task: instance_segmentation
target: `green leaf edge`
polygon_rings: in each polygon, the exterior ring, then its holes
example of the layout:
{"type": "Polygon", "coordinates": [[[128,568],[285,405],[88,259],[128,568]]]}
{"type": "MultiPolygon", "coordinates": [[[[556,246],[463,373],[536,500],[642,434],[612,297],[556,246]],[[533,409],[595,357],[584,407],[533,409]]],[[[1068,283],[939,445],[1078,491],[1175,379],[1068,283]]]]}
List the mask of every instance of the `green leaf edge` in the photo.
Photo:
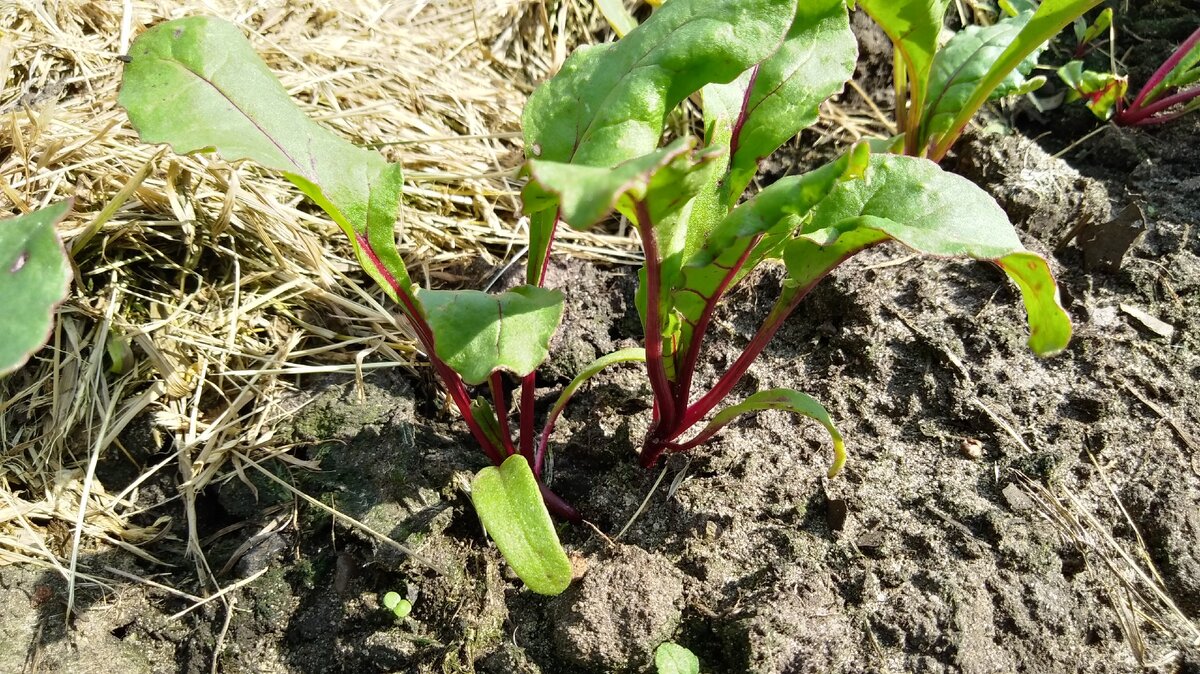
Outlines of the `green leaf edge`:
{"type": "MultiPolygon", "coordinates": [[[[0,226],[10,226],[14,223],[42,218],[46,218],[46,222],[38,223],[37,227],[48,227],[61,254],[59,271],[61,272],[61,289],[51,293],[56,299],[46,307],[44,336],[26,347],[18,347],[18,351],[25,352],[10,363],[0,363],[0,378],[8,375],[24,366],[28,361],[47,341],[53,332],[55,311],[68,297],[74,276],[69,256],[64,245],[55,228],[70,212],[73,206],[74,199],[68,199],[0,222],[0,226]]],[[[41,318],[43,312],[39,312],[37,318],[41,318]]],[[[0,261],[0,264],[9,264],[5,261],[0,261]]],[[[0,273],[7,273],[7,270],[0,270],[0,273]]],[[[28,320],[27,316],[20,320],[28,320]]]]}
{"type": "Polygon", "coordinates": [[[482,524],[514,571],[530,590],[538,594],[555,595],[562,593],[572,581],[572,569],[543,500],[538,483],[525,457],[514,453],[499,466],[490,466],[477,473],[472,483],[472,501],[482,524]]]}

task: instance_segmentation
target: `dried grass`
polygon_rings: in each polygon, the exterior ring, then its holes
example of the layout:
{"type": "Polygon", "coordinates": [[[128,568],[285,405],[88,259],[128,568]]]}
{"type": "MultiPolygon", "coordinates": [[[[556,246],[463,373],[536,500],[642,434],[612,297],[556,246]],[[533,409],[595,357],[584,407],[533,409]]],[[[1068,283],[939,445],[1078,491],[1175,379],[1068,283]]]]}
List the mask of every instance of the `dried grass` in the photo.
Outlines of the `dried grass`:
{"type": "MultiPolygon", "coordinates": [[[[467,0],[161,1],[8,0],[0,10],[0,215],[26,211],[73,196],[76,208],[60,229],[77,269],[73,296],[60,311],[52,341],[22,371],[0,382],[0,563],[31,562],[56,570],[71,581],[103,584],[102,569],[89,569],[80,554],[116,544],[151,560],[138,546],[170,534],[159,504],[139,503],[142,488],[157,480],[177,486],[188,517],[186,547],[209,591],[221,591],[202,555],[194,508],[196,495],[216,479],[245,479],[245,469],[271,457],[298,462],[278,446],[273,429],[290,414],[280,402],[304,374],[415,366],[416,352],[407,330],[360,272],[340,232],[281,177],[207,156],[182,157],[139,141],[116,102],[122,56],[139,31],[163,20],[205,12],[237,22],[306,112],[351,139],[405,164],[408,179],[399,237],[414,279],[431,286],[465,282],[462,260],[482,260],[485,270],[519,262],[525,234],[518,203],[519,117],[526,96],[577,44],[605,34],[606,28],[590,3],[467,0]],[[139,478],[113,494],[94,475],[101,461],[131,463],[139,478]],[[138,433],[147,447],[125,446],[138,433]],[[167,458],[144,459],[161,449],[167,458]]],[[[562,233],[556,252],[617,263],[638,262],[637,243],[622,231],[612,234],[562,233]]],[[[828,105],[818,132],[821,143],[841,143],[874,133],[880,115],[828,105]]]]}
{"type": "Polygon", "coordinates": [[[1090,581],[1113,610],[1137,667],[1152,669],[1178,665],[1183,649],[1200,647],[1200,628],[1180,610],[1169,593],[1134,522],[1119,499],[1103,468],[1091,457],[1106,492],[1094,499],[1074,491],[1061,484],[1049,488],[1020,473],[1018,483],[1043,518],[1056,528],[1064,544],[1074,547],[1082,557],[1090,581]],[[1113,535],[1114,522],[1101,521],[1094,513],[1106,499],[1122,514],[1124,527],[1133,532],[1135,541],[1120,540],[1113,535]]]}

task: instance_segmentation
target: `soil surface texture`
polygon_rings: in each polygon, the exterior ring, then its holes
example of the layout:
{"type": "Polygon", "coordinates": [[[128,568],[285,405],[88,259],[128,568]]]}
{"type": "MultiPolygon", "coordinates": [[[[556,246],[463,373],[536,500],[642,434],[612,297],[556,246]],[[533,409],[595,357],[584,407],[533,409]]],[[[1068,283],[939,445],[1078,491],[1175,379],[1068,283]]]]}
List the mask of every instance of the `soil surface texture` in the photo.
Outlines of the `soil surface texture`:
{"type": "MultiPolygon", "coordinates": [[[[444,406],[427,372],[379,371],[364,378],[312,379],[282,433],[318,471],[280,461],[265,464],[277,477],[409,548],[406,554],[340,522],[251,469],[204,494],[201,541],[222,586],[248,579],[231,610],[218,600],[177,618],[191,600],[138,583],[83,597],[72,629],[62,626],[65,591],[56,573],[5,568],[0,593],[0,671],[145,672],[209,672],[215,652],[222,672],[443,672],[528,673],[653,672],[653,649],[666,640],[685,645],[712,674],[832,672],[1200,672],[1200,322],[1200,114],[1143,131],[1110,127],[1071,148],[1097,124],[1077,109],[1021,116],[1016,130],[969,137],[946,164],[990,189],[1017,224],[1027,247],[1050,258],[1076,331],[1067,352],[1040,360],[1025,347],[1028,329],[1016,289],[994,266],[912,257],[903,247],[880,247],[852,259],[817,287],[756,363],[731,401],[763,388],[788,387],[807,392],[825,405],[847,440],[851,458],[843,474],[829,480],[830,444],[822,428],[776,411],[740,418],[708,445],[644,471],[635,458],[651,414],[648,382],[636,364],[610,368],[584,387],[559,422],[552,441],[553,489],[580,509],[589,523],[560,529],[579,576],[561,597],[542,597],[523,589],[483,533],[469,501],[468,481],[487,461],[444,406]],[[399,620],[381,605],[390,590],[412,599],[413,613],[399,620]]],[[[637,343],[636,271],[555,259],[547,285],[569,290],[567,316],[539,382],[543,406],[594,357],[637,343]]],[[[769,267],[744,281],[714,322],[698,381],[709,384],[737,357],[780,289],[781,271],[769,267]]],[[[116,550],[81,560],[92,568],[112,567],[186,591],[194,570],[176,532],[151,551],[177,566],[169,570],[116,550]]],[[[1130,29],[1175,44],[1191,30],[1161,19],[1171,2],[1130,29]]],[[[125,444],[151,464],[171,451],[133,433],[125,444]]],[[[142,489],[148,504],[173,495],[177,485],[165,482],[142,489]]],[[[103,476],[110,490],[123,486],[116,474],[103,476]]],[[[1153,68],[1133,63],[1134,81],[1153,68]]]]}

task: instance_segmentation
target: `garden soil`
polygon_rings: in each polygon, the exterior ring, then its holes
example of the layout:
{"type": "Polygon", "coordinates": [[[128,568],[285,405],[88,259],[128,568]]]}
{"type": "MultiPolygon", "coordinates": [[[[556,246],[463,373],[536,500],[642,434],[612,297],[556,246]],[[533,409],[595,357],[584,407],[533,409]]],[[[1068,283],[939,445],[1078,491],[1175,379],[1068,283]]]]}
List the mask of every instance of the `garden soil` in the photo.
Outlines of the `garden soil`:
{"type": "MultiPolygon", "coordinates": [[[[808,672],[1200,672],[1200,375],[1200,116],[1147,130],[1105,129],[1078,146],[1067,146],[1095,126],[1080,114],[1026,114],[1017,133],[976,135],[947,164],[989,188],[1020,224],[1027,247],[1050,257],[1076,330],[1069,349],[1041,360],[1026,349],[1027,328],[1015,288],[991,265],[913,258],[902,247],[876,249],[855,258],[818,286],[752,369],[734,399],[761,388],[794,387],[822,400],[846,438],[851,458],[843,474],[829,480],[830,446],[822,428],[775,411],[740,419],[707,446],[647,471],[636,466],[636,450],[649,422],[650,391],[636,365],[613,367],[584,387],[559,423],[552,444],[553,488],[580,509],[588,523],[560,529],[578,577],[561,597],[534,596],[510,574],[470,508],[468,484],[485,459],[443,404],[428,374],[394,370],[353,378],[315,378],[297,398],[284,434],[319,471],[276,461],[268,471],[411,549],[405,554],[337,521],[253,470],[208,489],[201,501],[206,555],[222,585],[254,578],[232,596],[232,611],[216,600],[178,619],[191,600],[137,583],[83,597],[71,629],[62,625],[65,591],[54,573],[6,570],[0,592],[0,659],[5,671],[186,672],[222,672],[651,672],[655,646],[673,640],[696,652],[703,672],[776,674],[808,672]],[[380,605],[389,590],[413,599],[412,615],[399,620],[380,605]],[[1115,242],[1137,236],[1127,252],[1115,242]]],[[[636,344],[635,269],[556,260],[548,284],[570,289],[566,319],[541,382],[541,400],[550,400],[580,367],[602,353],[636,344]]],[[[713,324],[700,381],[712,381],[749,339],[780,287],[778,268],[748,278],[713,324]]],[[[190,559],[168,570],[115,550],[84,561],[185,587],[190,559]]],[[[168,450],[131,431],[126,445],[152,459],[168,450]]],[[[154,503],[175,492],[166,477],[141,497],[154,503]]]]}

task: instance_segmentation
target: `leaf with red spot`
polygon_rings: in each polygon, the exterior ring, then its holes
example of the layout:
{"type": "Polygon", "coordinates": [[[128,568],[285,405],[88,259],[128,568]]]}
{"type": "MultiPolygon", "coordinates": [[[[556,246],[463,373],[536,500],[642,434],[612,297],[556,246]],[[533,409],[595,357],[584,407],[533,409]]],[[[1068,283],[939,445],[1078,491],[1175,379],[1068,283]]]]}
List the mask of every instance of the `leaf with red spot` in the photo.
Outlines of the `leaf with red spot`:
{"type": "Polygon", "coordinates": [[[67,296],[72,276],[69,260],[54,227],[70,210],[70,201],[66,201],[14,218],[0,221],[0,333],[0,376],[10,373],[23,365],[34,352],[44,345],[51,331],[55,309],[67,296]]]}

